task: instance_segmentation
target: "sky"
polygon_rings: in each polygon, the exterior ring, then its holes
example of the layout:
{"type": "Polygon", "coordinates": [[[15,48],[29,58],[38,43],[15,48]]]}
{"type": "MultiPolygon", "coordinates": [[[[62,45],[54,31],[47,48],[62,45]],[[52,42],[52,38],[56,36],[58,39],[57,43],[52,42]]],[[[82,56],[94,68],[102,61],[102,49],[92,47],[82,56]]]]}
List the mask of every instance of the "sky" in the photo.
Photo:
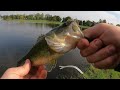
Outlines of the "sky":
{"type": "Polygon", "coordinates": [[[112,23],[116,25],[116,24],[120,24],[120,11],[0,11],[0,15],[4,15],[17,14],[28,14],[41,13],[54,15],[58,15],[62,17],[70,16],[75,19],[78,18],[76,19],[83,20],[88,20],[95,21],[99,21],[99,19],[106,19],[108,23],[112,23]]]}

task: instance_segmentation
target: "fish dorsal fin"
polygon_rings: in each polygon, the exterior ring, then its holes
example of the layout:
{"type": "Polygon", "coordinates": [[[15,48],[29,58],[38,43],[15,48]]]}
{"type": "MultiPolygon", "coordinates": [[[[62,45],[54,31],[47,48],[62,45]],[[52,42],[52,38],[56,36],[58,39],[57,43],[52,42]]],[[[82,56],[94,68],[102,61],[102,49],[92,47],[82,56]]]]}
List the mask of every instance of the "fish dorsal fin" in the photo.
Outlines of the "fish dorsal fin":
{"type": "Polygon", "coordinates": [[[49,72],[53,71],[51,70],[54,69],[56,67],[57,61],[58,60],[51,60],[46,66],[46,70],[49,72]]]}

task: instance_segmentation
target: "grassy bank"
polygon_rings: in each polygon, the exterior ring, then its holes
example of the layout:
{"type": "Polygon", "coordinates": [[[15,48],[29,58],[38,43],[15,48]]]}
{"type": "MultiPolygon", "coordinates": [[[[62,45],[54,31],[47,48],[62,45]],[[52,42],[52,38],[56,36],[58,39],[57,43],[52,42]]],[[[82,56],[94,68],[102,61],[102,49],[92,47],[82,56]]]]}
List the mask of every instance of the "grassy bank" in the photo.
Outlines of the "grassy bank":
{"type": "Polygon", "coordinates": [[[5,20],[7,21],[20,22],[25,23],[23,22],[28,23],[40,23],[53,24],[62,24],[62,22],[51,21],[45,20],[24,20],[16,19],[12,20],[8,19],[10,20],[5,20]]]}
{"type": "Polygon", "coordinates": [[[120,79],[120,73],[116,71],[115,71],[112,69],[103,70],[95,68],[92,66],[91,65],[85,73],[84,72],[84,77],[88,79],[120,79]]]}
{"type": "MultiPolygon", "coordinates": [[[[22,23],[40,23],[53,24],[62,24],[62,22],[51,21],[45,20],[25,20],[15,19],[13,20],[9,19],[5,21],[19,22],[22,23]]],[[[89,26],[84,26],[80,25],[81,28],[84,29],[89,28],[89,26]]]]}

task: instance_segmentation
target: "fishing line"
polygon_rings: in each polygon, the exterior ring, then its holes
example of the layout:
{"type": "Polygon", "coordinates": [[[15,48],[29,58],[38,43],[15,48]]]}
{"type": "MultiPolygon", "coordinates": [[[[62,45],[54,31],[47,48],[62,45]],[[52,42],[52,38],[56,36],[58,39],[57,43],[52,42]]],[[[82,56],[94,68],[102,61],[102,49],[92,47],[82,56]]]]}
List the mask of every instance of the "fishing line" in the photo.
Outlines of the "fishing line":
{"type": "Polygon", "coordinates": [[[76,66],[72,65],[68,65],[66,66],[60,66],[59,65],[60,69],[69,68],[73,68],[77,70],[78,72],[82,74],[85,79],[87,78],[83,75],[83,71],[76,66]]]}

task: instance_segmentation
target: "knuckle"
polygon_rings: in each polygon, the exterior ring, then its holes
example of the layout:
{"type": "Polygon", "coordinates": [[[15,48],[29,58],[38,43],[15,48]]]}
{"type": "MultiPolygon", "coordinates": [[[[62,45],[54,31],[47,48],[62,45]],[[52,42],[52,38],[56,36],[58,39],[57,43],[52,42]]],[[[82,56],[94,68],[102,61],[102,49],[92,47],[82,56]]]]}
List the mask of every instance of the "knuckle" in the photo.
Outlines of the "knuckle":
{"type": "Polygon", "coordinates": [[[95,63],[94,64],[95,69],[96,68],[100,68],[99,64],[95,63]]]}
{"type": "Polygon", "coordinates": [[[78,48],[80,49],[84,49],[88,47],[88,43],[85,42],[87,42],[86,39],[83,39],[79,40],[79,41],[77,45],[78,48]]]}
{"type": "Polygon", "coordinates": [[[84,57],[86,57],[90,55],[91,53],[91,51],[87,49],[88,50],[85,50],[81,51],[81,55],[84,57]]]}
{"type": "Polygon", "coordinates": [[[86,54],[84,50],[81,50],[80,52],[81,56],[86,57],[86,54]]]}
{"type": "Polygon", "coordinates": [[[89,63],[94,63],[94,59],[90,56],[89,56],[87,57],[86,58],[89,63]]]}
{"type": "Polygon", "coordinates": [[[94,67],[100,69],[104,69],[104,66],[102,65],[97,62],[95,64],[94,62],[94,67]]]}
{"type": "Polygon", "coordinates": [[[96,50],[98,47],[94,44],[93,43],[89,45],[91,46],[88,48],[92,49],[90,51],[96,50]]]}
{"type": "Polygon", "coordinates": [[[110,57],[107,63],[107,65],[112,65],[114,63],[114,59],[110,57]]]}
{"type": "Polygon", "coordinates": [[[107,56],[112,55],[115,51],[115,47],[113,45],[109,45],[111,46],[108,46],[106,50],[106,54],[107,56]]]}
{"type": "Polygon", "coordinates": [[[97,48],[95,45],[91,44],[89,44],[91,45],[87,48],[81,51],[81,54],[85,57],[89,55],[94,53],[95,50],[96,52],[97,48]]]}
{"type": "Polygon", "coordinates": [[[113,56],[108,59],[108,63],[109,65],[113,65],[116,61],[117,60],[115,56],[113,56]]]}
{"type": "Polygon", "coordinates": [[[95,39],[92,43],[91,41],[90,47],[91,49],[96,51],[97,50],[101,48],[102,46],[103,45],[101,40],[99,39],[95,39]]]}
{"type": "Polygon", "coordinates": [[[96,39],[95,38],[94,43],[95,46],[100,48],[101,46],[102,48],[103,43],[100,39],[96,39]]]}

